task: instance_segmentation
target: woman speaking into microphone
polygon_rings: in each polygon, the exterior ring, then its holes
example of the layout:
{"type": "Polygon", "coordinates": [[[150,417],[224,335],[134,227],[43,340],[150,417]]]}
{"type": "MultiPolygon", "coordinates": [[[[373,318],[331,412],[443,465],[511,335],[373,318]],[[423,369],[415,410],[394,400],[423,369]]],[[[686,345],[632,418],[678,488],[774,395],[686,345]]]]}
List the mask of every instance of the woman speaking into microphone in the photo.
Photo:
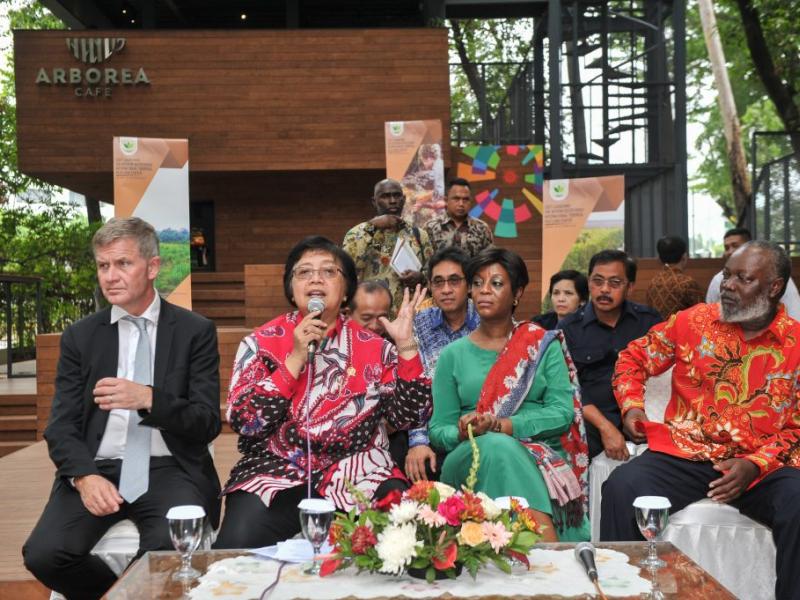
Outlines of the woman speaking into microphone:
{"type": "Polygon", "coordinates": [[[229,389],[227,419],[238,435],[241,458],[233,468],[223,493],[226,497],[225,515],[215,548],[245,548],[266,546],[291,537],[300,531],[298,503],[307,496],[327,498],[343,511],[356,505],[346,483],[350,482],[368,497],[381,498],[394,489],[403,490],[407,481],[390,457],[385,422],[400,430],[424,424],[431,407],[430,381],[425,378],[413,335],[412,324],[415,310],[425,297],[425,290],[406,291],[396,320],[382,322],[396,346],[341,314],[341,309],[356,291],[357,279],[351,257],[325,237],[311,236],[298,243],[288,254],[283,277],[285,296],[295,309],[257,328],[242,341],[236,355],[229,389]]]}

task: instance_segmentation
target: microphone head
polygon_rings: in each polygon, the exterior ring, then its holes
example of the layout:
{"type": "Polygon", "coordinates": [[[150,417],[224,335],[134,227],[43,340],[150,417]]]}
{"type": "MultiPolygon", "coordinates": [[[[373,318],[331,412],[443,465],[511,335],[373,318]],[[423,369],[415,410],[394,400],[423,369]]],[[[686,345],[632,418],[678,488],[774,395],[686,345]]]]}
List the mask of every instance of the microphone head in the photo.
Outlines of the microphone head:
{"type": "Polygon", "coordinates": [[[315,296],[310,298],[307,305],[307,309],[309,313],[316,312],[320,312],[324,311],[325,307],[325,303],[323,299],[315,296]]]}
{"type": "Polygon", "coordinates": [[[589,542],[581,542],[576,545],[574,551],[574,555],[577,560],[581,560],[580,556],[584,551],[589,551],[594,558],[595,554],[595,547],[589,542]]]}

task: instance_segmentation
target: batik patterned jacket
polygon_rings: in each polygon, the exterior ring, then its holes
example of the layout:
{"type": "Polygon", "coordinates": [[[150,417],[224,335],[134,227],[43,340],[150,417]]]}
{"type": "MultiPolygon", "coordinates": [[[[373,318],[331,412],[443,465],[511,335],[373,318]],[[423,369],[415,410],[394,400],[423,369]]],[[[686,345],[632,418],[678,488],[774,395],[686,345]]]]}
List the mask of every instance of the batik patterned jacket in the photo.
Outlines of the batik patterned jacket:
{"type": "Polygon", "coordinates": [[[765,332],[746,342],[739,325],[721,321],[718,304],[698,304],[653,327],[645,336],[632,342],[619,355],[613,380],[615,394],[623,413],[633,408],[643,408],[644,386],[647,377],[660,374],[674,364],[671,397],[665,413],[665,423],[647,423],[649,449],[692,460],[710,460],[716,462],[734,457],[745,458],[758,465],[762,477],[783,465],[800,466],[800,382],[800,324],[786,315],[782,306],[765,332]]]}
{"type": "Polygon", "coordinates": [[[431,408],[430,380],[425,377],[419,356],[409,361],[399,358],[393,344],[364,329],[348,318],[340,316],[334,329],[315,354],[313,366],[304,368],[296,380],[286,368],[285,360],[292,350],[294,328],[302,318],[297,311],[279,317],[257,329],[243,340],[237,353],[229,390],[227,415],[231,427],[240,434],[239,451],[243,456],[235,466],[223,493],[241,490],[257,494],[268,505],[279,490],[306,484],[310,456],[312,485],[321,494],[346,511],[355,506],[355,501],[347,487],[348,480],[370,498],[381,483],[391,477],[404,477],[391,461],[384,419],[398,430],[419,426],[421,418],[428,419],[431,408]],[[307,432],[311,439],[311,454],[307,453],[307,432]]]}

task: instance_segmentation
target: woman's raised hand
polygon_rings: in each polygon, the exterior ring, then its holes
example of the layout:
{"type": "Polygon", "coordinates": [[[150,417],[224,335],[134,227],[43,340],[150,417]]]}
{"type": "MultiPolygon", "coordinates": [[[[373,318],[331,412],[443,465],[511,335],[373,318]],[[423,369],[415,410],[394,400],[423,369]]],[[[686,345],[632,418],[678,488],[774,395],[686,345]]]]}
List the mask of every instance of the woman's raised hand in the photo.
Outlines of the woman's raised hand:
{"type": "Polygon", "coordinates": [[[387,334],[391,337],[398,349],[405,348],[414,345],[413,328],[413,320],[418,308],[425,299],[428,289],[417,285],[412,297],[408,288],[404,288],[403,295],[403,301],[395,319],[391,322],[385,317],[381,317],[380,320],[387,334]]]}

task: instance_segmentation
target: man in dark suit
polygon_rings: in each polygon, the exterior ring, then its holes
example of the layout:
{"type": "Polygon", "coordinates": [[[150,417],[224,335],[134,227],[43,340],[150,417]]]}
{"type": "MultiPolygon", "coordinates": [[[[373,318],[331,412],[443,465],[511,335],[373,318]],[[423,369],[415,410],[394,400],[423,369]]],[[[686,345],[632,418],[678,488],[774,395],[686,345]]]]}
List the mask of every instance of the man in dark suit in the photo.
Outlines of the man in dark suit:
{"type": "Polygon", "coordinates": [[[153,285],[160,268],[158,240],[154,228],[139,218],[109,220],[92,238],[100,288],[111,306],[68,327],[62,335],[53,406],[45,435],[57,473],[47,506],[22,550],[26,566],[44,585],[70,598],[99,598],[117,578],[101,559],[89,551],[112,525],[125,518],[133,519],[140,531],[140,555],[149,550],[172,549],[165,514],[174,505],[192,504],[203,506],[214,527],[219,520],[219,481],[207,446],[220,432],[218,352],[215,326],[209,320],[161,300],[153,285]]]}

